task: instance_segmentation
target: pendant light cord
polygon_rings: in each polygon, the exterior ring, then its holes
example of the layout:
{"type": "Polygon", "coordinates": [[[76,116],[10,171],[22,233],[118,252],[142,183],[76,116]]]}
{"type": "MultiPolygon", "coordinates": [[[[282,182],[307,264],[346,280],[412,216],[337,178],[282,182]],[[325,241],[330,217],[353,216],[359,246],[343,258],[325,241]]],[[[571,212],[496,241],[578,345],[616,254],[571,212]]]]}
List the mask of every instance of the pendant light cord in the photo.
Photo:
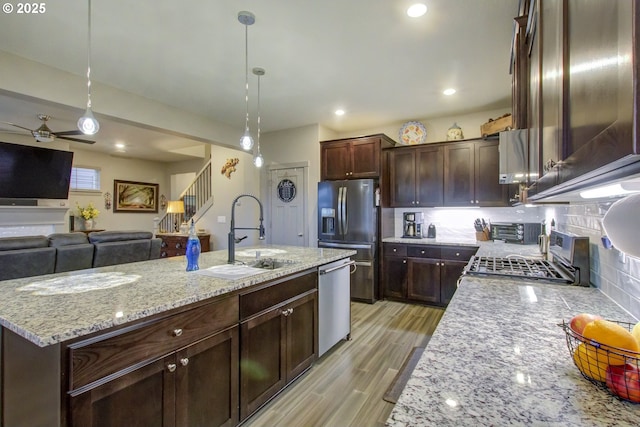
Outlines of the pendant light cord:
{"type": "Polygon", "coordinates": [[[258,77],[257,98],[257,149],[259,155],[260,153],[260,84],[261,76],[259,73],[258,77]]]}
{"type": "Polygon", "coordinates": [[[91,31],[92,33],[91,17],[92,13],[91,12],[92,8],[91,7],[91,0],[88,0],[88,25],[87,46],[88,44],[87,53],[87,85],[88,91],[87,108],[91,108],[91,48],[91,31]]]}
{"type": "Polygon", "coordinates": [[[249,94],[248,71],[248,26],[249,25],[245,24],[245,94],[246,114],[245,131],[249,131],[249,94]]]}

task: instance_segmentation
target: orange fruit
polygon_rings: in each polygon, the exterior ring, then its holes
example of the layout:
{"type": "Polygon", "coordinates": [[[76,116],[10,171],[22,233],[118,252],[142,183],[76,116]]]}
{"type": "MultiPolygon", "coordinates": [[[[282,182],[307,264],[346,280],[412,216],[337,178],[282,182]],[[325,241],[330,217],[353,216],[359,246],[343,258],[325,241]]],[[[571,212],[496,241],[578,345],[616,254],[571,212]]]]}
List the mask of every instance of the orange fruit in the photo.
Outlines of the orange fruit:
{"type": "Polygon", "coordinates": [[[637,357],[640,350],[640,344],[632,334],[627,329],[616,323],[607,320],[599,319],[591,322],[586,325],[582,334],[584,338],[594,341],[600,344],[600,350],[610,351],[610,364],[614,365],[625,364],[624,356],[637,357]],[[620,351],[622,350],[627,350],[630,352],[620,351]]]}
{"type": "Polygon", "coordinates": [[[633,327],[632,332],[632,334],[638,342],[640,346],[640,322],[639,322],[633,327]]]}
{"type": "Polygon", "coordinates": [[[585,343],[580,343],[574,352],[573,359],[575,364],[582,373],[588,377],[597,381],[604,382],[606,381],[606,371],[609,364],[609,358],[605,352],[597,349],[589,344],[585,343]]]}

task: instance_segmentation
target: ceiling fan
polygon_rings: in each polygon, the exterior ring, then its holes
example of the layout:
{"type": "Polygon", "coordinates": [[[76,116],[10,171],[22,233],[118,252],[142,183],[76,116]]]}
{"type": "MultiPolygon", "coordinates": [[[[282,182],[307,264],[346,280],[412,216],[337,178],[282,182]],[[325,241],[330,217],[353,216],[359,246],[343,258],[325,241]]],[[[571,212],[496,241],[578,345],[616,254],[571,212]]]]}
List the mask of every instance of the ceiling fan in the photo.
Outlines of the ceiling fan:
{"type": "Polygon", "coordinates": [[[0,121],[0,123],[6,124],[29,131],[38,142],[53,142],[56,138],[88,144],[94,144],[95,141],[70,137],[70,135],[82,135],[82,132],[78,130],[59,132],[54,132],[47,126],[46,122],[51,118],[49,115],[41,114],[37,114],[38,119],[42,121],[42,125],[34,130],[9,122],[0,121]]]}

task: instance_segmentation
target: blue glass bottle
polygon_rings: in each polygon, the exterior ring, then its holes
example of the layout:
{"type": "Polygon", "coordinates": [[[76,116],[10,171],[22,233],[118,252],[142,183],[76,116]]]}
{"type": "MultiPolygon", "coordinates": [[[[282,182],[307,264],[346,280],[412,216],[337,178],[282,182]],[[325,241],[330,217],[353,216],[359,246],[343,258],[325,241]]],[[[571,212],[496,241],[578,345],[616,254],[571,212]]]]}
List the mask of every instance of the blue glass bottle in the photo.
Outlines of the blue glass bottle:
{"type": "Polygon", "coordinates": [[[191,221],[189,236],[187,241],[186,254],[187,262],[187,266],[186,271],[191,271],[198,270],[199,268],[198,262],[201,251],[201,247],[199,239],[195,231],[195,227],[193,219],[191,221]]]}

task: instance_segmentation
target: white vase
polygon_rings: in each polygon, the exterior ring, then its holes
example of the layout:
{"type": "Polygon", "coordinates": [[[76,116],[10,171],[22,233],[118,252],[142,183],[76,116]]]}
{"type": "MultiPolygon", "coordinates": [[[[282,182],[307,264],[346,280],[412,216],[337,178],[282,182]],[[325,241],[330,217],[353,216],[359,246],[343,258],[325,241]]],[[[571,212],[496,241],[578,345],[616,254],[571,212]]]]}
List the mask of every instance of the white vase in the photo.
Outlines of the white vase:
{"type": "Polygon", "coordinates": [[[93,219],[86,219],[84,222],[85,231],[86,230],[92,230],[94,225],[94,223],[93,219]]]}

